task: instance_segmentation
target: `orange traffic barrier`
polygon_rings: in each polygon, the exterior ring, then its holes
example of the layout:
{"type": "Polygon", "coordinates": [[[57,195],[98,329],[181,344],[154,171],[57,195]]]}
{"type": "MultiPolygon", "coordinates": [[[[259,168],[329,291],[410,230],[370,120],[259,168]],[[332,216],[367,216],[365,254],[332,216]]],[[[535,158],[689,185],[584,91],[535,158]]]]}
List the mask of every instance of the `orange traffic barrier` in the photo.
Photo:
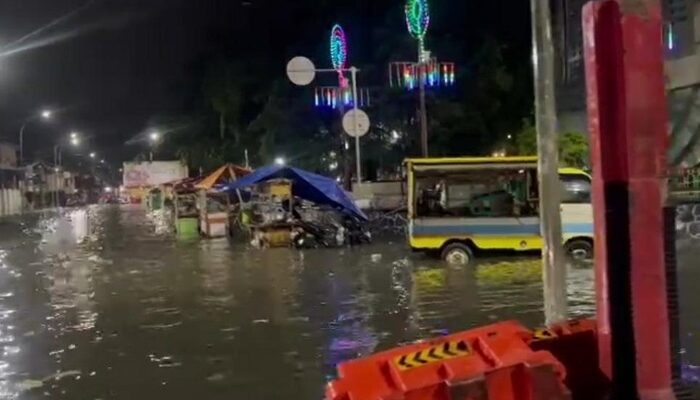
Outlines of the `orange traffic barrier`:
{"type": "Polygon", "coordinates": [[[338,366],[339,379],[330,383],[326,391],[326,400],[530,400],[545,399],[550,400],[569,399],[570,395],[563,382],[566,377],[564,366],[548,351],[533,351],[529,345],[534,333],[516,322],[504,322],[383,352],[366,358],[343,363],[338,366]]]}
{"type": "Polygon", "coordinates": [[[566,369],[565,384],[573,394],[575,399],[583,399],[587,400],[605,398],[605,394],[609,388],[609,380],[600,370],[599,366],[597,337],[595,320],[588,319],[568,322],[552,326],[548,328],[534,329],[530,337],[525,338],[534,351],[546,351],[552,354],[566,369]]]}
{"type": "Polygon", "coordinates": [[[533,330],[529,335],[525,336],[525,340],[529,343],[552,340],[559,338],[578,334],[595,335],[596,327],[596,322],[592,319],[585,319],[583,320],[576,320],[554,325],[547,328],[538,328],[533,330]]]}

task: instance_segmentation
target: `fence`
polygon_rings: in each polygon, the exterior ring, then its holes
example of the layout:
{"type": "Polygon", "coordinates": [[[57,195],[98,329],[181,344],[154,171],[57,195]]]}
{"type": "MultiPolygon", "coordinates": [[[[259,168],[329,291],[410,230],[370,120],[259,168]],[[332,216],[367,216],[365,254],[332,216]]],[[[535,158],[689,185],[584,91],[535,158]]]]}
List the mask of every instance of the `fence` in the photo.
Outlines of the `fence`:
{"type": "Polygon", "coordinates": [[[0,216],[5,216],[16,215],[22,213],[23,206],[22,195],[20,190],[16,189],[0,189],[0,216]]]}
{"type": "Polygon", "coordinates": [[[367,182],[360,184],[354,184],[353,191],[353,196],[360,207],[364,210],[371,210],[392,211],[406,206],[406,193],[405,182],[401,181],[388,181],[384,182],[367,182]]]}

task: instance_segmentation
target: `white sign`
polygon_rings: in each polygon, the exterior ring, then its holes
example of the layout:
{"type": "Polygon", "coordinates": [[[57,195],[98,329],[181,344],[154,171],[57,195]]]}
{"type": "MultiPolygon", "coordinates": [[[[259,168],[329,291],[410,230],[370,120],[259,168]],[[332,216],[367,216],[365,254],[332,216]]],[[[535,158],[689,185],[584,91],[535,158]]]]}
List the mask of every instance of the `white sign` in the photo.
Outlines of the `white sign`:
{"type": "Polygon", "coordinates": [[[188,177],[188,170],[186,165],[178,161],[160,162],[124,163],[123,176],[123,183],[126,188],[149,187],[160,185],[166,183],[176,181],[188,177]]]}
{"type": "Polygon", "coordinates": [[[365,135],[369,132],[370,126],[370,120],[368,115],[363,111],[359,109],[354,109],[349,111],[344,115],[342,123],[344,129],[349,136],[354,137],[361,137],[365,135]]]}
{"type": "Polygon", "coordinates": [[[290,81],[299,86],[304,86],[308,85],[314,81],[316,72],[315,70],[315,66],[311,60],[305,57],[296,57],[289,61],[287,68],[287,74],[290,81]]]}

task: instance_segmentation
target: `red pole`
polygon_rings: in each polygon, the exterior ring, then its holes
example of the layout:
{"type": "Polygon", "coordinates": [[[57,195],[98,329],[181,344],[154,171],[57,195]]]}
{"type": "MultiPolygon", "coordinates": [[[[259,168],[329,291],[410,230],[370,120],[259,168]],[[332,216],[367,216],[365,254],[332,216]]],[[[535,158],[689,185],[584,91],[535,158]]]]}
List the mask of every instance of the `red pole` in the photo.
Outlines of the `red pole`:
{"type": "Polygon", "coordinates": [[[658,0],[606,0],[587,4],[584,10],[584,36],[592,162],[594,173],[593,197],[596,229],[596,281],[601,369],[612,379],[615,398],[638,398],[642,400],[675,399],[672,388],[671,358],[665,260],[663,207],[666,199],[666,156],[668,132],[668,120],[664,81],[661,7],[658,0]]]}

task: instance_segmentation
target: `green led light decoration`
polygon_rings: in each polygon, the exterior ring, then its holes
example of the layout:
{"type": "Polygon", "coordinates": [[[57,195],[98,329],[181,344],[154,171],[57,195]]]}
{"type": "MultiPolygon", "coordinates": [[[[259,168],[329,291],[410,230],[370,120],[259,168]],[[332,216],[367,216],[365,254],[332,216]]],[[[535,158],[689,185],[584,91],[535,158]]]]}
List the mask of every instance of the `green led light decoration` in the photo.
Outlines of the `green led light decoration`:
{"type": "Polygon", "coordinates": [[[421,47],[428,29],[430,20],[428,4],[427,0],[408,0],[405,9],[407,25],[409,33],[421,43],[421,47]]]}

